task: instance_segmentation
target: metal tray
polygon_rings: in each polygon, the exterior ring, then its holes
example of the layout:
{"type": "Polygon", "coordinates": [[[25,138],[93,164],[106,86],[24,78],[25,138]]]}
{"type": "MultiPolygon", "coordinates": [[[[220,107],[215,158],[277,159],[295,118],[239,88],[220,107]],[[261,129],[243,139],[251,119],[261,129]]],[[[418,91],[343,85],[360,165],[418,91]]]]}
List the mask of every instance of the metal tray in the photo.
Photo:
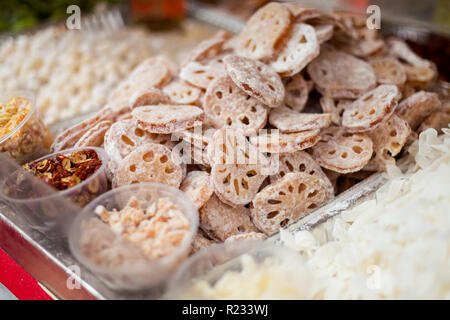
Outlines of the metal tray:
{"type": "MultiPolygon", "coordinates": [[[[0,202],[0,247],[5,251],[37,280],[59,299],[139,299],[156,297],[157,293],[144,292],[134,293],[112,291],[105,284],[86,268],[79,264],[71,254],[65,241],[52,239],[33,229],[18,215],[10,210],[6,205],[0,202]]],[[[328,203],[318,208],[288,227],[288,231],[309,230],[321,224],[345,210],[367,199],[387,181],[383,174],[378,173],[373,175],[344,192],[328,203]]],[[[195,4],[190,6],[189,15],[197,19],[216,25],[237,33],[243,26],[242,22],[222,13],[209,10],[195,4]]],[[[87,116],[83,116],[54,125],[52,131],[57,132],[81,120],[87,116]]],[[[276,234],[266,241],[280,242],[279,234],[276,234]]]]}
{"type": "MultiPolygon", "coordinates": [[[[72,256],[64,239],[50,238],[30,227],[23,217],[10,210],[5,204],[0,203],[0,247],[4,250],[16,261],[51,292],[57,297],[63,299],[136,299],[157,298],[159,295],[158,291],[133,293],[112,291],[92,273],[84,267],[72,256]]],[[[310,229],[324,222],[343,211],[364,200],[372,194],[387,181],[382,174],[375,174],[338,196],[330,202],[318,208],[287,228],[291,231],[310,229]]],[[[279,234],[274,234],[268,241],[279,242],[279,234]]]]}

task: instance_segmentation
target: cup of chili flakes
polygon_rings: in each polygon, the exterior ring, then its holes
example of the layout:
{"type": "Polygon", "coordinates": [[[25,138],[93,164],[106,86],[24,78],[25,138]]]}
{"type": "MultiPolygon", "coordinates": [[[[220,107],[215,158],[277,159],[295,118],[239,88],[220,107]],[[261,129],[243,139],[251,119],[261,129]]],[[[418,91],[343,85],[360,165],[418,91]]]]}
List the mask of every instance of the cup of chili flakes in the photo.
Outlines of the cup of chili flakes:
{"type": "Polygon", "coordinates": [[[42,121],[39,116],[35,103],[35,98],[33,93],[25,91],[19,91],[8,94],[0,95],[0,153],[5,154],[12,158],[20,164],[34,159],[47,153],[53,141],[53,137],[48,128],[42,121]]]}
{"type": "Polygon", "coordinates": [[[68,223],[81,209],[96,197],[107,191],[108,183],[105,170],[108,160],[106,153],[103,149],[94,147],[63,150],[43,157],[23,165],[21,170],[17,170],[5,178],[0,189],[0,194],[15,212],[23,215],[32,227],[41,230],[48,230],[62,222],[68,223]]]}
{"type": "Polygon", "coordinates": [[[110,190],[87,205],[74,221],[69,231],[69,244],[71,251],[75,258],[87,267],[114,290],[124,290],[136,294],[144,294],[146,298],[156,298],[165,287],[170,276],[176,269],[189,255],[193,238],[197,231],[198,225],[198,212],[193,204],[183,192],[167,185],[155,183],[138,183],[110,190]]]}

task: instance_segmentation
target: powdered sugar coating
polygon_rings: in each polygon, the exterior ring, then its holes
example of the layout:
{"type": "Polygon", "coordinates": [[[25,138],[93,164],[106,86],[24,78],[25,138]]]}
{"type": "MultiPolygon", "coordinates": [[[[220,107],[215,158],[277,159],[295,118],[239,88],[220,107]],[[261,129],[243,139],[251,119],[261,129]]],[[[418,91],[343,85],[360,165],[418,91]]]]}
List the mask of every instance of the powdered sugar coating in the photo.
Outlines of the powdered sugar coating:
{"type": "Polygon", "coordinates": [[[250,213],[249,209],[242,207],[234,208],[222,202],[214,195],[200,210],[199,214],[200,220],[200,228],[210,237],[220,241],[224,241],[231,236],[249,232],[257,232],[257,229],[250,219],[250,213]]]}
{"type": "Polygon", "coordinates": [[[187,174],[186,178],[182,182],[180,189],[181,191],[185,192],[192,201],[198,210],[200,208],[207,202],[214,192],[214,187],[209,173],[202,171],[192,171],[187,174]]]}
{"type": "Polygon", "coordinates": [[[304,69],[308,63],[318,56],[320,51],[319,42],[317,39],[315,30],[311,25],[300,23],[295,23],[292,28],[289,39],[279,53],[276,59],[270,62],[270,66],[278,73],[282,76],[292,76],[298,73],[304,69]]]}
{"type": "Polygon", "coordinates": [[[286,107],[281,107],[271,111],[269,115],[269,123],[280,130],[281,132],[288,133],[304,131],[324,128],[328,127],[331,123],[332,114],[322,113],[324,114],[306,113],[299,113],[292,110],[286,107]]]}
{"type": "Polygon", "coordinates": [[[120,162],[118,167],[114,174],[113,187],[117,187],[142,182],[153,182],[165,184],[177,188],[179,188],[183,178],[183,171],[182,167],[173,161],[171,155],[171,150],[165,146],[153,143],[147,143],[135,149],[120,162]]]}
{"type": "Polygon", "coordinates": [[[247,58],[234,55],[229,55],[224,58],[224,62],[229,76],[238,87],[246,93],[262,103],[272,108],[276,108],[284,101],[285,95],[285,89],[279,75],[267,65],[258,61],[247,58]]]}
{"type": "Polygon", "coordinates": [[[372,156],[373,150],[373,144],[370,138],[365,133],[352,133],[346,132],[342,127],[330,127],[322,130],[322,137],[318,143],[312,148],[312,156],[321,166],[330,170],[341,173],[347,173],[359,171],[361,169],[368,163],[372,156]]]}
{"type": "Polygon", "coordinates": [[[272,2],[261,8],[248,20],[244,28],[237,38],[237,46],[236,50],[239,55],[258,60],[270,59],[274,56],[280,40],[290,29],[292,20],[292,16],[289,10],[281,4],[272,2]]]}
{"type": "Polygon", "coordinates": [[[136,108],[132,111],[132,115],[143,128],[152,133],[161,133],[166,134],[187,129],[194,126],[195,121],[202,121],[204,117],[203,109],[190,105],[161,105],[163,104],[155,106],[144,106],[136,108]]]}
{"type": "Polygon", "coordinates": [[[362,60],[343,52],[325,47],[322,47],[320,55],[309,64],[307,68],[308,73],[316,85],[316,89],[323,95],[333,98],[353,99],[357,98],[367,91],[373,89],[376,84],[376,78],[372,68],[369,64],[362,60]]]}
{"type": "Polygon", "coordinates": [[[257,194],[252,202],[251,217],[256,226],[267,235],[273,234],[290,223],[295,221],[299,218],[327,201],[330,197],[328,189],[323,180],[306,173],[292,172],[286,174],[283,178],[265,188],[257,194]]]}
{"type": "Polygon", "coordinates": [[[266,124],[268,111],[267,108],[258,101],[248,95],[236,86],[236,84],[228,77],[223,77],[212,82],[207,91],[204,98],[204,110],[206,118],[216,129],[225,128],[234,128],[243,130],[246,135],[254,134],[266,124]]]}

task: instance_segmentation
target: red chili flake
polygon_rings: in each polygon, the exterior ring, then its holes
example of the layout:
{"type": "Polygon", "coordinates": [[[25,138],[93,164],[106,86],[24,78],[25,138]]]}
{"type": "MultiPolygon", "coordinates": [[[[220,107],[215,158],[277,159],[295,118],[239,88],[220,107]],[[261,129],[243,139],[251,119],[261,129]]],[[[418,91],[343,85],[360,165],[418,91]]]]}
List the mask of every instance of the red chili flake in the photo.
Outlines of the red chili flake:
{"type": "Polygon", "coordinates": [[[102,165],[102,161],[100,160],[96,151],[91,149],[88,149],[72,153],[69,157],[62,154],[57,154],[54,159],[48,159],[40,161],[34,161],[23,166],[24,169],[34,174],[46,183],[51,185],[59,190],[66,190],[78,184],[92,176],[102,165]]]}

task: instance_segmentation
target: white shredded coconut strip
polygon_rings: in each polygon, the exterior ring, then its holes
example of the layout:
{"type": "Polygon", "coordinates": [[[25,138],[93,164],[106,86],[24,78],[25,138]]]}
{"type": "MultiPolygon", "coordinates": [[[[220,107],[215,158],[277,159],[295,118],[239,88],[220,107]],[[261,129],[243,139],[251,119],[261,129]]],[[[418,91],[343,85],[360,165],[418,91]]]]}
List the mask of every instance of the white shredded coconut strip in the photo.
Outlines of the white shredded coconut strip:
{"type": "Polygon", "coordinates": [[[267,299],[271,298],[302,299],[450,299],[450,129],[444,129],[444,135],[438,136],[434,129],[428,129],[420,135],[418,143],[412,145],[410,152],[416,161],[404,175],[393,169],[389,175],[392,180],[376,192],[375,197],[343,213],[332,221],[313,231],[301,231],[293,234],[281,229],[281,239],[286,246],[296,251],[303,260],[295,261],[282,260],[257,263],[251,258],[244,258],[241,271],[228,271],[213,285],[202,280],[195,283],[189,292],[191,298],[198,297],[213,299],[267,299]],[[292,276],[296,270],[297,277],[292,276]]]}

